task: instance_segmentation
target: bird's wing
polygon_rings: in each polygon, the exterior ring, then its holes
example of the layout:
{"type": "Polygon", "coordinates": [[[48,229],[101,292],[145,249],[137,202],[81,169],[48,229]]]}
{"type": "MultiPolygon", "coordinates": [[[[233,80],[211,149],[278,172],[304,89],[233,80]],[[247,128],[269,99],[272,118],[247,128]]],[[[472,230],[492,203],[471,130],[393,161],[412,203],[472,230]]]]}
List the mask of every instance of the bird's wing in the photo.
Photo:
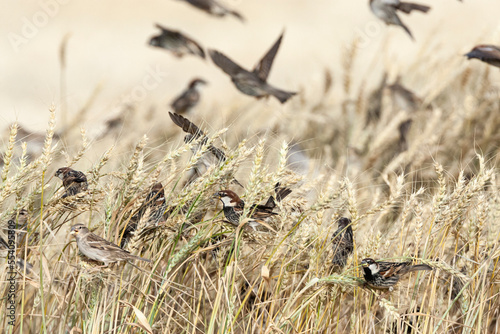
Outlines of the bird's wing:
{"type": "Polygon", "coordinates": [[[175,124],[183,129],[184,132],[191,134],[196,138],[201,137],[205,137],[205,134],[193,123],[186,118],[180,115],[175,113],[169,112],[170,117],[175,124]]]}
{"type": "Polygon", "coordinates": [[[94,248],[105,251],[118,251],[128,253],[130,253],[122,249],[117,245],[106,240],[92,233],[90,233],[86,236],[88,244],[93,248],[94,248]]]}
{"type": "Polygon", "coordinates": [[[224,71],[224,72],[232,77],[241,72],[247,70],[245,70],[237,64],[220,52],[219,52],[215,50],[209,50],[209,54],[214,64],[224,71]]]}
{"type": "Polygon", "coordinates": [[[263,57],[256,66],[253,71],[261,80],[266,81],[268,77],[275,57],[277,53],[281,43],[283,36],[283,32],[278,39],[267,53],[263,57]]]}
{"type": "Polygon", "coordinates": [[[69,181],[70,179],[71,181],[72,182],[79,182],[77,183],[87,182],[87,179],[84,173],[82,172],[73,170],[73,171],[68,172],[67,176],[69,181]]]}

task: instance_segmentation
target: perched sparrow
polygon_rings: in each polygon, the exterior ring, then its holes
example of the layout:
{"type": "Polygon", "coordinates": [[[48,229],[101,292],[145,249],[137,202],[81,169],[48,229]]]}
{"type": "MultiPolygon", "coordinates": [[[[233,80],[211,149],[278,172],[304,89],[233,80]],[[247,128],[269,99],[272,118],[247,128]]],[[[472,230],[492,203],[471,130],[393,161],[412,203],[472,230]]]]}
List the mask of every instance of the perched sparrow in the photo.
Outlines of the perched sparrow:
{"type": "Polygon", "coordinates": [[[79,193],[87,190],[88,186],[87,179],[84,173],[72,169],[68,167],[63,167],[56,170],[55,176],[59,178],[63,181],[63,185],[66,190],[62,197],[63,198],[70,196],[73,196],[79,193]]]}
{"type": "Polygon", "coordinates": [[[353,240],[353,231],[351,225],[351,220],[342,216],[338,221],[338,227],[337,231],[333,234],[332,238],[333,252],[333,256],[332,265],[342,268],[346,265],[347,259],[354,249],[353,240]]]}
{"type": "Polygon", "coordinates": [[[157,225],[164,220],[164,215],[167,209],[163,186],[160,182],[153,184],[153,185],[145,200],[145,201],[139,209],[137,214],[132,217],[123,234],[120,245],[123,249],[133,234],[135,232],[140,221],[147,215],[147,221],[145,222],[145,226],[157,225]]]}
{"type": "Polygon", "coordinates": [[[283,35],[282,34],[268,52],[267,52],[254,69],[250,72],[244,69],[223,54],[215,50],[209,50],[210,56],[215,64],[227,74],[230,76],[233,83],[242,93],[259,98],[272,95],[278,99],[281,103],[285,103],[289,98],[296,94],[295,92],[287,92],[276,88],[266,83],[275,57],[280,46],[283,35]]]}
{"type": "Polygon", "coordinates": [[[150,260],[135,256],[122,249],[118,246],[92,233],[82,224],[77,224],[73,226],[72,225],[70,234],[75,236],[78,247],[81,253],[90,259],[102,262],[107,266],[111,263],[129,260],[140,260],[148,262],[152,262],[150,260]]]}
{"type": "MultiPolygon", "coordinates": [[[[207,150],[191,169],[187,184],[189,184],[202,175],[212,166],[220,164],[227,160],[223,151],[211,145],[210,145],[207,150]]],[[[174,123],[183,129],[187,134],[184,138],[184,142],[188,143],[199,138],[203,138],[198,145],[192,147],[192,152],[195,153],[205,144],[208,138],[206,136],[197,126],[184,117],[178,114],[169,112],[170,117],[174,123]]],[[[242,187],[244,187],[235,179],[231,181],[242,187]]]]}
{"type": "MultiPolygon", "coordinates": [[[[223,211],[226,219],[233,225],[238,226],[240,222],[240,218],[243,212],[245,204],[243,200],[241,200],[237,194],[230,190],[224,190],[214,194],[214,197],[218,198],[223,204],[223,211]]],[[[249,212],[249,217],[250,219],[249,226],[255,230],[258,225],[268,225],[263,223],[265,219],[278,214],[272,212],[275,206],[273,198],[272,202],[270,200],[264,205],[252,205],[249,212]],[[274,204],[269,205],[270,202],[274,204]]],[[[285,196],[289,194],[288,190],[286,190],[287,194],[285,196]]]]}
{"type": "Polygon", "coordinates": [[[487,63],[491,65],[496,67],[500,67],[500,47],[492,45],[478,45],[472,49],[469,53],[465,54],[468,59],[475,58],[487,63]]]}
{"type": "Polygon", "coordinates": [[[211,15],[219,17],[223,17],[229,14],[234,16],[244,22],[244,18],[237,12],[229,9],[224,6],[215,0],[183,0],[185,1],[193,6],[202,10],[206,12],[211,15]]]}
{"type": "Polygon", "coordinates": [[[180,114],[185,113],[189,111],[197,105],[200,99],[200,95],[199,88],[201,85],[205,85],[208,83],[204,80],[198,78],[191,81],[188,88],[179,96],[171,103],[171,107],[173,108],[176,113],[180,114]]]}
{"type": "Polygon", "coordinates": [[[156,23],[156,27],[161,30],[161,34],[152,37],[149,42],[150,45],[156,47],[163,48],[172,52],[175,56],[180,58],[187,54],[191,54],[196,55],[202,58],[205,58],[205,53],[202,47],[198,43],[184,35],[178,31],[170,30],[156,23]]]}
{"type": "Polygon", "coordinates": [[[414,39],[412,34],[406,25],[403,24],[399,17],[397,13],[398,10],[408,14],[415,10],[427,13],[431,8],[428,6],[407,2],[403,2],[399,0],[370,0],[370,7],[372,11],[377,17],[383,21],[388,25],[396,25],[401,27],[409,34],[412,39],[414,39]]]}
{"type": "Polygon", "coordinates": [[[416,265],[412,265],[411,262],[404,262],[400,263],[394,262],[376,262],[370,258],[362,259],[363,272],[366,283],[373,288],[382,289],[388,289],[392,292],[393,287],[399,280],[401,276],[410,272],[422,270],[432,270],[432,267],[424,264],[416,265]]]}

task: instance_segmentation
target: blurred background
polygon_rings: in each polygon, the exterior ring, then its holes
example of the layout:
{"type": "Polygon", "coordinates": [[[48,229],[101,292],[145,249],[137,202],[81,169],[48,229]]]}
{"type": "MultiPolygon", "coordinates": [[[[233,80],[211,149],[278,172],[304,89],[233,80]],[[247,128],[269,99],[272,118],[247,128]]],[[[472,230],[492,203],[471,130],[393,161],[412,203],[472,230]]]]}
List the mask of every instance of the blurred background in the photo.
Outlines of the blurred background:
{"type": "MultiPolygon", "coordinates": [[[[398,27],[387,27],[373,16],[366,1],[304,0],[242,0],[224,1],[228,6],[240,12],[247,20],[243,23],[233,17],[215,18],[181,1],[169,0],[140,2],[134,1],[78,1],[72,0],[10,1],[2,0],[3,8],[0,12],[1,47],[0,64],[0,125],[4,128],[17,119],[26,129],[40,131],[46,128],[49,105],[55,104],[60,127],[61,108],[67,110],[69,120],[86,107],[87,113],[82,125],[88,127],[113,115],[117,106],[125,102],[152,72],[157,73],[157,85],[145,94],[134,94],[132,101],[144,110],[153,109],[167,114],[169,102],[182,91],[193,77],[199,76],[211,83],[203,90],[202,103],[208,109],[236,103],[251,103],[253,99],[239,93],[227,77],[207,59],[203,61],[195,57],[174,58],[168,51],[147,46],[148,39],[157,32],[154,22],[179,30],[201,43],[204,48],[217,48],[246,68],[252,68],[284,29],[285,36],[269,77],[270,83],[286,90],[299,91],[303,98],[313,97],[322,85],[326,67],[332,72],[334,84],[331,100],[341,92],[342,54],[354,39],[358,39],[356,61],[353,67],[353,88],[363,84],[376,85],[384,68],[394,75],[412,76],[411,65],[422,58],[422,49],[437,56],[456,57],[459,63],[467,62],[462,55],[478,43],[500,43],[499,19],[500,5],[499,0],[455,0],[419,1],[433,7],[427,16],[417,13],[401,16],[415,36],[415,43],[398,27]],[[67,37],[65,87],[61,93],[60,45],[67,37]]],[[[258,101],[263,107],[278,111],[288,108],[271,99],[258,101]]],[[[492,78],[498,78],[498,71],[492,71],[492,78]]]]}

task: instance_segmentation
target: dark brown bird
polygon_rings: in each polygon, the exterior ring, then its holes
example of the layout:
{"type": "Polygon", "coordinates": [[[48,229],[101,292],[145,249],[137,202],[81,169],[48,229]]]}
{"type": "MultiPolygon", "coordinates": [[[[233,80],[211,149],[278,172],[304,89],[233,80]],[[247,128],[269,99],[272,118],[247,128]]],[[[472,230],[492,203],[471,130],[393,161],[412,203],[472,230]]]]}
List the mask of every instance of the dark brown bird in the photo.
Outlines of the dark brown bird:
{"type": "MultiPolygon", "coordinates": [[[[240,222],[240,218],[244,211],[245,203],[237,194],[230,190],[224,190],[214,194],[214,197],[218,198],[223,204],[223,211],[226,219],[234,226],[238,226],[240,222]]],[[[276,205],[273,198],[269,198],[265,205],[252,205],[249,212],[250,222],[247,224],[255,230],[258,225],[265,225],[265,219],[278,214],[273,212],[276,205]]],[[[281,201],[285,197],[292,191],[287,188],[280,188],[278,196],[277,194],[277,199],[281,201]]]]}
{"type": "Polygon", "coordinates": [[[72,169],[68,167],[63,167],[56,170],[55,176],[59,178],[63,181],[63,185],[65,189],[65,192],[61,198],[65,198],[69,196],[73,196],[79,193],[87,190],[88,186],[87,179],[84,173],[72,169]]]}
{"type": "Polygon", "coordinates": [[[184,35],[178,31],[168,29],[156,23],[156,27],[161,30],[161,33],[152,37],[149,42],[151,46],[162,48],[172,52],[173,55],[180,58],[188,54],[192,54],[204,58],[206,57],[203,49],[200,44],[196,42],[192,39],[184,35]]]}
{"type": "Polygon", "coordinates": [[[500,47],[492,45],[478,45],[472,49],[469,53],[464,55],[469,59],[478,59],[491,65],[496,67],[500,67],[500,47]]]}
{"type": "Polygon", "coordinates": [[[120,246],[124,248],[136,230],[139,223],[145,216],[147,219],[144,226],[150,226],[157,225],[165,219],[164,216],[167,209],[163,185],[158,182],[153,184],[150,191],[146,197],[145,201],[139,209],[137,214],[132,217],[123,234],[120,246]]]}
{"type": "Polygon", "coordinates": [[[211,15],[218,17],[223,17],[227,15],[232,15],[242,21],[245,21],[242,15],[235,11],[227,8],[215,0],[183,0],[193,6],[206,12],[211,15]]]}
{"type": "Polygon", "coordinates": [[[363,266],[363,272],[366,283],[373,288],[393,290],[393,286],[398,282],[401,276],[413,271],[426,270],[432,270],[432,267],[424,264],[416,265],[412,265],[411,262],[377,262],[370,258],[362,259],[361,265],[363,266]]]}
{"type": "Polygon", "coordinates": [[[200,99],[200,86],[208,84],[205,80],[197,78],[191,81],[187,89],[183,91],[183,93],[177,97],[175,99],[171,104],[171,108],[172,107],[176,113],[180,114],[189,112],[193,108],[197,105],[200,99]]]}
{"type": "Polygon", "coordinates": [[[122,249],[117,245],[110,242],[92,233],[82,224],[77,224],[71,227],[70,234],[75,237],[79,249],[82,254],[91,259],[96,261],[103,262],[107,266],[112,263],[121,261],[136,260],[151,262],[150,260],[133,255],[122,249]]]}
{"type": "Polygon", "coordinates": [[[267,81],[273,62],[281,43],[283,37],[283,33],[268,52],[264,56],[253,70],[250,72],[244,69],[220,52],[213,50],[209,50],[210,56],[215,64],[227,74],[230,76],[233,83],[242,93],[259,98],[265,97],[271,95],[277,98],[281,103],[285,103],[290,98],[297,93],[293,92],[289,92],[278,89],[268,84],[267,81]]]}
{"type": "Polygon", "coordinates": [[[419,11],[426,13],[431,9],[431,7],[414,3],[399,1],[401,0],[370,0],[370,7],[372,11],[377,17],[383,21],[388,25],[396,25],[401,27],[409,34],[412,39],[414,39],[412,34],[408,27],[401,21],[397,13],[399,11],[409,14],[414,10],[419,11]]]}
{"type": "Polygon", "coordinates": [[[340,267],[341,270],[346,264],[348,257],[351,255],[354,249],[353,236],[353,231],[351,225],[351,220],[342,216],[337,222],[338,224],[338,229],[334,233],[332,237],[333,255],[332,266],[340,267]]]}

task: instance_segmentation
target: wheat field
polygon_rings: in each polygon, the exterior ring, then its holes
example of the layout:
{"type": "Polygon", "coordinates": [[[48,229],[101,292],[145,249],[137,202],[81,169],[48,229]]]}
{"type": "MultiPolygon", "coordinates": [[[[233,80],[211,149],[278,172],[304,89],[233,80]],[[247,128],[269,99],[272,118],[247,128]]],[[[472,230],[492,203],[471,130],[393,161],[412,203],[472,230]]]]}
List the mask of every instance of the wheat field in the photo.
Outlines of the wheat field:
{"type": "MultiPolygon", "coordinates": [[[[16,254],[34,267],[17,270],[15,286],[16,316],[12,326],[5,307],[11,287],[6,270],[0,272],[0,293],[5,304],[0,307],[0,328],[10,333],[500,333],[500,174],[498,169],[500,144],[500,90],[497,69],[475,61],[466,62],[456,49],[436,53],[439,42],[420,36],[416,60],[394,65],[387,54],[372,53],[356,35],[342,45],[337,69],[324,68],[305,86],[296,85],[300,93],[283,106],[271,100],[255,100],[238,96],[233,87],[213,95],[186,117],[202,128],[209,139],[195,155],[190,150],[196,143],[183,143],[184,133],[171,122],[163,99],[153,105],[157,93],[151,93],[144,101],[116,100],[112,97],[131,90],[105,92],[105,82],[83,101],[57,101],[35,117],[45,119],[44,132],[27,132],[21,121],[10,124],[4,132],[0,175],[1,237],[6,238],[7,221],[22,209],[28,210],[27,240],[16,254]],[[79,222],[104,239],[119,244],[123,231],[144,202],[153,183],[162,182],[170,214],[159,226],[147,226],[142,219],[125,249],[152,262],[122,263],[104,267],[80,254],[69,229],[79,222]],[[212,195],[221,189],[233,189],[248,203],[263,203],[272,193],[277,182],[293,191],[279,204],[269,228],[255,231],[241,224],[237,229],[225,223],[221,205],[212,195]],[[408,274],[392,291],[375,290],[365,286],[360,261],[367,257],[392,261],[412,261],[432,266],[433,271],[408,274]],[[350,217],[354,234],[355,250],[342,270],[332,266],[332,237],[338,217],[350,217]],[[89,190],[63,199],[64,188],[54,174],[63,165],[85,172],[89,190]],[[211,144],[224,149],[228,159],[186,186],[190,171],[211,144]],[[391,85],[400,76],[400,83],[416,92],[409,101],[391,85]],[[361,71],[367,64],[379,64],[370,71],[361,71]],[[231,182],[233,176],[244,185],[244,189],[231,182]],[[109,110],[101,120],[93,114],[109,110]]],[[[69,69],[71,39],[58,38],[58,72],[72,79],[69,69]]],[[[397,40],[380,38],[379,47],[391,51],[399,45],[397,40]]],[[[277,81],[285,84],[290,73],[276,67],[277,81]]],[[[175,92],[187,81],[173,73],[175,92]]],[[[72,86],[61,79],[61,92],[72,86]]],[[[4,252],[0,264],[7,268],[4,252]]],[[[260,54],[260,47],[248,59],[260,54]]]]}

